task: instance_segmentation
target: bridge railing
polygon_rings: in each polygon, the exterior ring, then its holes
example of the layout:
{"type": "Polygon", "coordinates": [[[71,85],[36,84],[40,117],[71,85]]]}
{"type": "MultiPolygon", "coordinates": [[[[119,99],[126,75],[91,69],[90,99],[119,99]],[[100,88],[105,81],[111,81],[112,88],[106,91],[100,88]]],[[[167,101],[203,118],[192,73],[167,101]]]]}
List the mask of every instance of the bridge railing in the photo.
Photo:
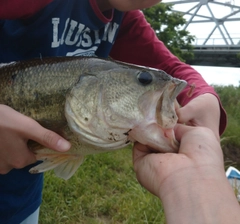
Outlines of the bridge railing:
{"type": "Polygon", "coordinates": [[[207,41],[207,43],[204,42],[206,42],[206,38],[196,38],[194,44],[193,42],[194,47],[200,48],[198,47],[209,48],[218,48],[231,49],[240,48],[240,36],[239,34],[239,38],[226,38],[227,43],[231,43],[232,42],[234,44],[226,44],[226,42],[224,42],[223,38],[209,38],[207,41]]]}

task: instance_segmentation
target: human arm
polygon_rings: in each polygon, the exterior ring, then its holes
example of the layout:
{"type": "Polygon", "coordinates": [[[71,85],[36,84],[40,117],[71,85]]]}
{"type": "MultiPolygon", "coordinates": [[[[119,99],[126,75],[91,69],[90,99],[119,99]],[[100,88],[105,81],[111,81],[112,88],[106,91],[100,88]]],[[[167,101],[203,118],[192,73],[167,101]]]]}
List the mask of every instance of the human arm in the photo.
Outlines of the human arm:
{"type": "MultiPolygon", "coordinates": [[[[25,0],[3,0],[1,1],[0,2],[0,19],[16,19],[29,17],[37,12],[53,1],[54,0],[43,0],[39,1],[25,0]]],[[[135,1],[129,0],[120,0],[122,1],[116,0],[89,0],[93,3],[90,4],[97,4],[99,8],[102,12],[115,8],[119,10],[120,11],[129,11],[131,10],[147,8],[156,4],[162,0],[151,0],[145,1],[139,0],[135,1]]]]}
{"type": "Polygon", "coordinates": [[[148,190],[162,200],[167,222],[169,224],[173,223],[196,224],[235,224],[240,223],[240,208],[232,189],[225,175],[222,151],[219,142],[210,129],[199,127],[191,127],[178,124],[175,130],[176,137],[180,142],[179,154],[171,153],[152,153],[147,147],[138,143],[134,144],[133,155],[134,170],[140,183],[148,190]]]}
{"type": "Polygon", "coordinates": [[[114,8],[118,10],[123,12],[138,9],[142,9],[150,7],[160,2],[162,0],[147,0],[149,1],[137,0],[134,1],[130,0],[120,0],[122,1],[116,0],[95,0],[97,3],[101,11],[104,11],[114,8]]]}
{"type": "Polygon", "coordinates": [[[139,11],[126,12],[124,17],[119,33],[112,50],[111,55],[114,59],[127,62],[156,68],[164,70],[169,74],[177,78],[185,80],[190,84],[194,84],[195,88],[191,95],[188,94],[191,88],[190,85],[178,95],[178,100],[181,106],[185,107],[185,110],[178,110],[180,117],[179,122],[186,122],[186,120],[192,118],[186,123],[196,124],[210,128],[215,132],[216,136],[223,133],[226,126],[226,114],[222,106],[218,96],[212,87],[207,84],[199,73],[190,66],[182,62],[169,51],[162,42],[158,40],[154,31],[146,21],[143,14],[139,11]],[[199,96],[208,101],[208,106],[207,108],[204,100],[197,100],[199,96]],[[193,103],[195,107],[191,107],[189,102],[193,103]],[[210,98],[208,94],[215,96],[210,98]],[[195,116],[191,118],[188,114],[195,116]]]}
{"type": "Polygon", "coordinates": [[[54,0],[43,0],[39,1],[25,0],[3,0],[1,1],[0,2],[0,19],[16,19],[29,17],[37,12],[48,4],[54,0]]]}
{"type": "Polygon", "coordinates": [[[28,140],[34,140],[42,145],[57,151],[67,151],[70,147],[70,143],[57,134],[49,130],[44,128],[39,124],[37,122],[5,105],[0,104],[0,174],[4,174],[8,173],[11,169],[15,168],[19,169],[36,162],[35,155],[29,149],[27,145],[28,140]]]}

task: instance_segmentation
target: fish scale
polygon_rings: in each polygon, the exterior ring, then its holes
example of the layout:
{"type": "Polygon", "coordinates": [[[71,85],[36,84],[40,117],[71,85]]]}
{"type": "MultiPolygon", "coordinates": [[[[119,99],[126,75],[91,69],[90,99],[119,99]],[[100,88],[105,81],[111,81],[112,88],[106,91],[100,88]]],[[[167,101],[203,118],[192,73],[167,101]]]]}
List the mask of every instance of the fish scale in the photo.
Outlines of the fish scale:
{"type": "Polygon", "coordinates": [[[70,141],[72,146],[69,151],[62,153],[47,149],[35,142],[29,141],[29,147],[36,155],[36,159],[44,161],[29,171],[33,174],[53,169],[57,175],[65,179],[70,178],[81,164],[85,155],[115,150],[123,148],[131,142],[137,141],[161,152],[173,152],[178,150],[178,144],[175,139],[173,129],[177,121],[174,104],[177,96],[186,85],[186,82],[172,77],[161,70],[104,59],[87,57],[55,57],[8,63],[0,66],[0,104],[5,104],[37,121],[43,126],[57,132],[70,141]]]}

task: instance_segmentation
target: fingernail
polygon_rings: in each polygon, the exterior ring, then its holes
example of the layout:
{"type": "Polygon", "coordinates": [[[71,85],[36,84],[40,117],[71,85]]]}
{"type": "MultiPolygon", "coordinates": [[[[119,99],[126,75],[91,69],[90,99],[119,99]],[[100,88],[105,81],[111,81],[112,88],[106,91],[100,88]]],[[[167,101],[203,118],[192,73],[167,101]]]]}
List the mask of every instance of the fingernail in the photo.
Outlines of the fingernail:
{"type": "Polygon", "coordinates": [[[66,151],[70,149],[71,145],[68,141],[61,139],[59,139],[57,143],[58,149],[62,151],[66,151]]]}

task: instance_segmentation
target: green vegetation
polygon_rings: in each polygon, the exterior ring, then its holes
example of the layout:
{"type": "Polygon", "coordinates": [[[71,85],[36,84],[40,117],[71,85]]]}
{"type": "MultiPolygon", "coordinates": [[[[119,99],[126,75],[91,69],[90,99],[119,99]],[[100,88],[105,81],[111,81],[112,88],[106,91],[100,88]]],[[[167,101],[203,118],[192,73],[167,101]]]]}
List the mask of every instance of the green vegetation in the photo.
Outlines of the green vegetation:
{"type": "Polygon", "coordinates": [[[165,223],[165,219],[161,204],[158,198],[152,195],[140,186],[135,177],[132,164],[132,153],[130,148],[113,152],[96,155],[88,156],[85,161],[74,176],[67,181],[58,178],[51,172],[45,173],[45,179],[43,195],[43,201],[40,212],[40,224],[58,224],[62,223],[67,224],[113,224],[123,223],[130,224],[134,223],[143,224],[161,224],[165,223]]]}
{"type": "MultiPolygon", "coordinates": [[[[239,82],[239,86],[238,87],[230,86],[214,86],[216,91],[219,95],[221,99],[223,105],[227,113],[228,117],[228,122],[226,130],[222,136],[222,140],[221,142],[224,155],[226,170],[229,166],[233,166],[236,168],[240,170],[240,80],[239,82]]],[[[240,190],[237,186],[233,186],[236,196],[240,195],[240,190]]]]}
{"type": "Polygon", "coordinates": [[[240,135],[239,137],[240,129],[240,85],[239,87],[229,86],[214,86],[215,89],[219,96],[224,107],[227,112],[228,116],[228,125],[226,130],[222,137],[223,137],[222,145],[224,146],[228,143],[234,144],[238,146],[240,146],[240,135]]]}
{"type": "Polygon", "coordinates": [[[183,14],[178,12],[172,12],[172,5],[170,4],[161,3],[154,6],[150,8],[144,9],[143,12],[147,20],[151,25],[155,32],[159,40],[161,40],[173,54],[177,56],[180,60],[185,61],[189,59],[193,59],[194,55],[193,54],[193,48],[192,43],[194,40],[194,36],[190,35],[188,31],[182,29],[182,25],[186,24],[186,20],[183,18],[183,14]],[[184,51],[181,50],[184,49],[184,51]]]}
{"type": "Polygon", "coordinates": [[[230,86],[214,86],[214,87],[216,91],[219,95],[221,99],[221,101],[227,113],[228,117],[228,124],[226,130],[222,136],[222,140],[221,142],[224,154],[225,154],[225,159],[226,165],[233,165],[239,169],[240,169],[240,166],[237,164],[240,164],[240,109],[240,84],[238,87],[230,86]]]}

